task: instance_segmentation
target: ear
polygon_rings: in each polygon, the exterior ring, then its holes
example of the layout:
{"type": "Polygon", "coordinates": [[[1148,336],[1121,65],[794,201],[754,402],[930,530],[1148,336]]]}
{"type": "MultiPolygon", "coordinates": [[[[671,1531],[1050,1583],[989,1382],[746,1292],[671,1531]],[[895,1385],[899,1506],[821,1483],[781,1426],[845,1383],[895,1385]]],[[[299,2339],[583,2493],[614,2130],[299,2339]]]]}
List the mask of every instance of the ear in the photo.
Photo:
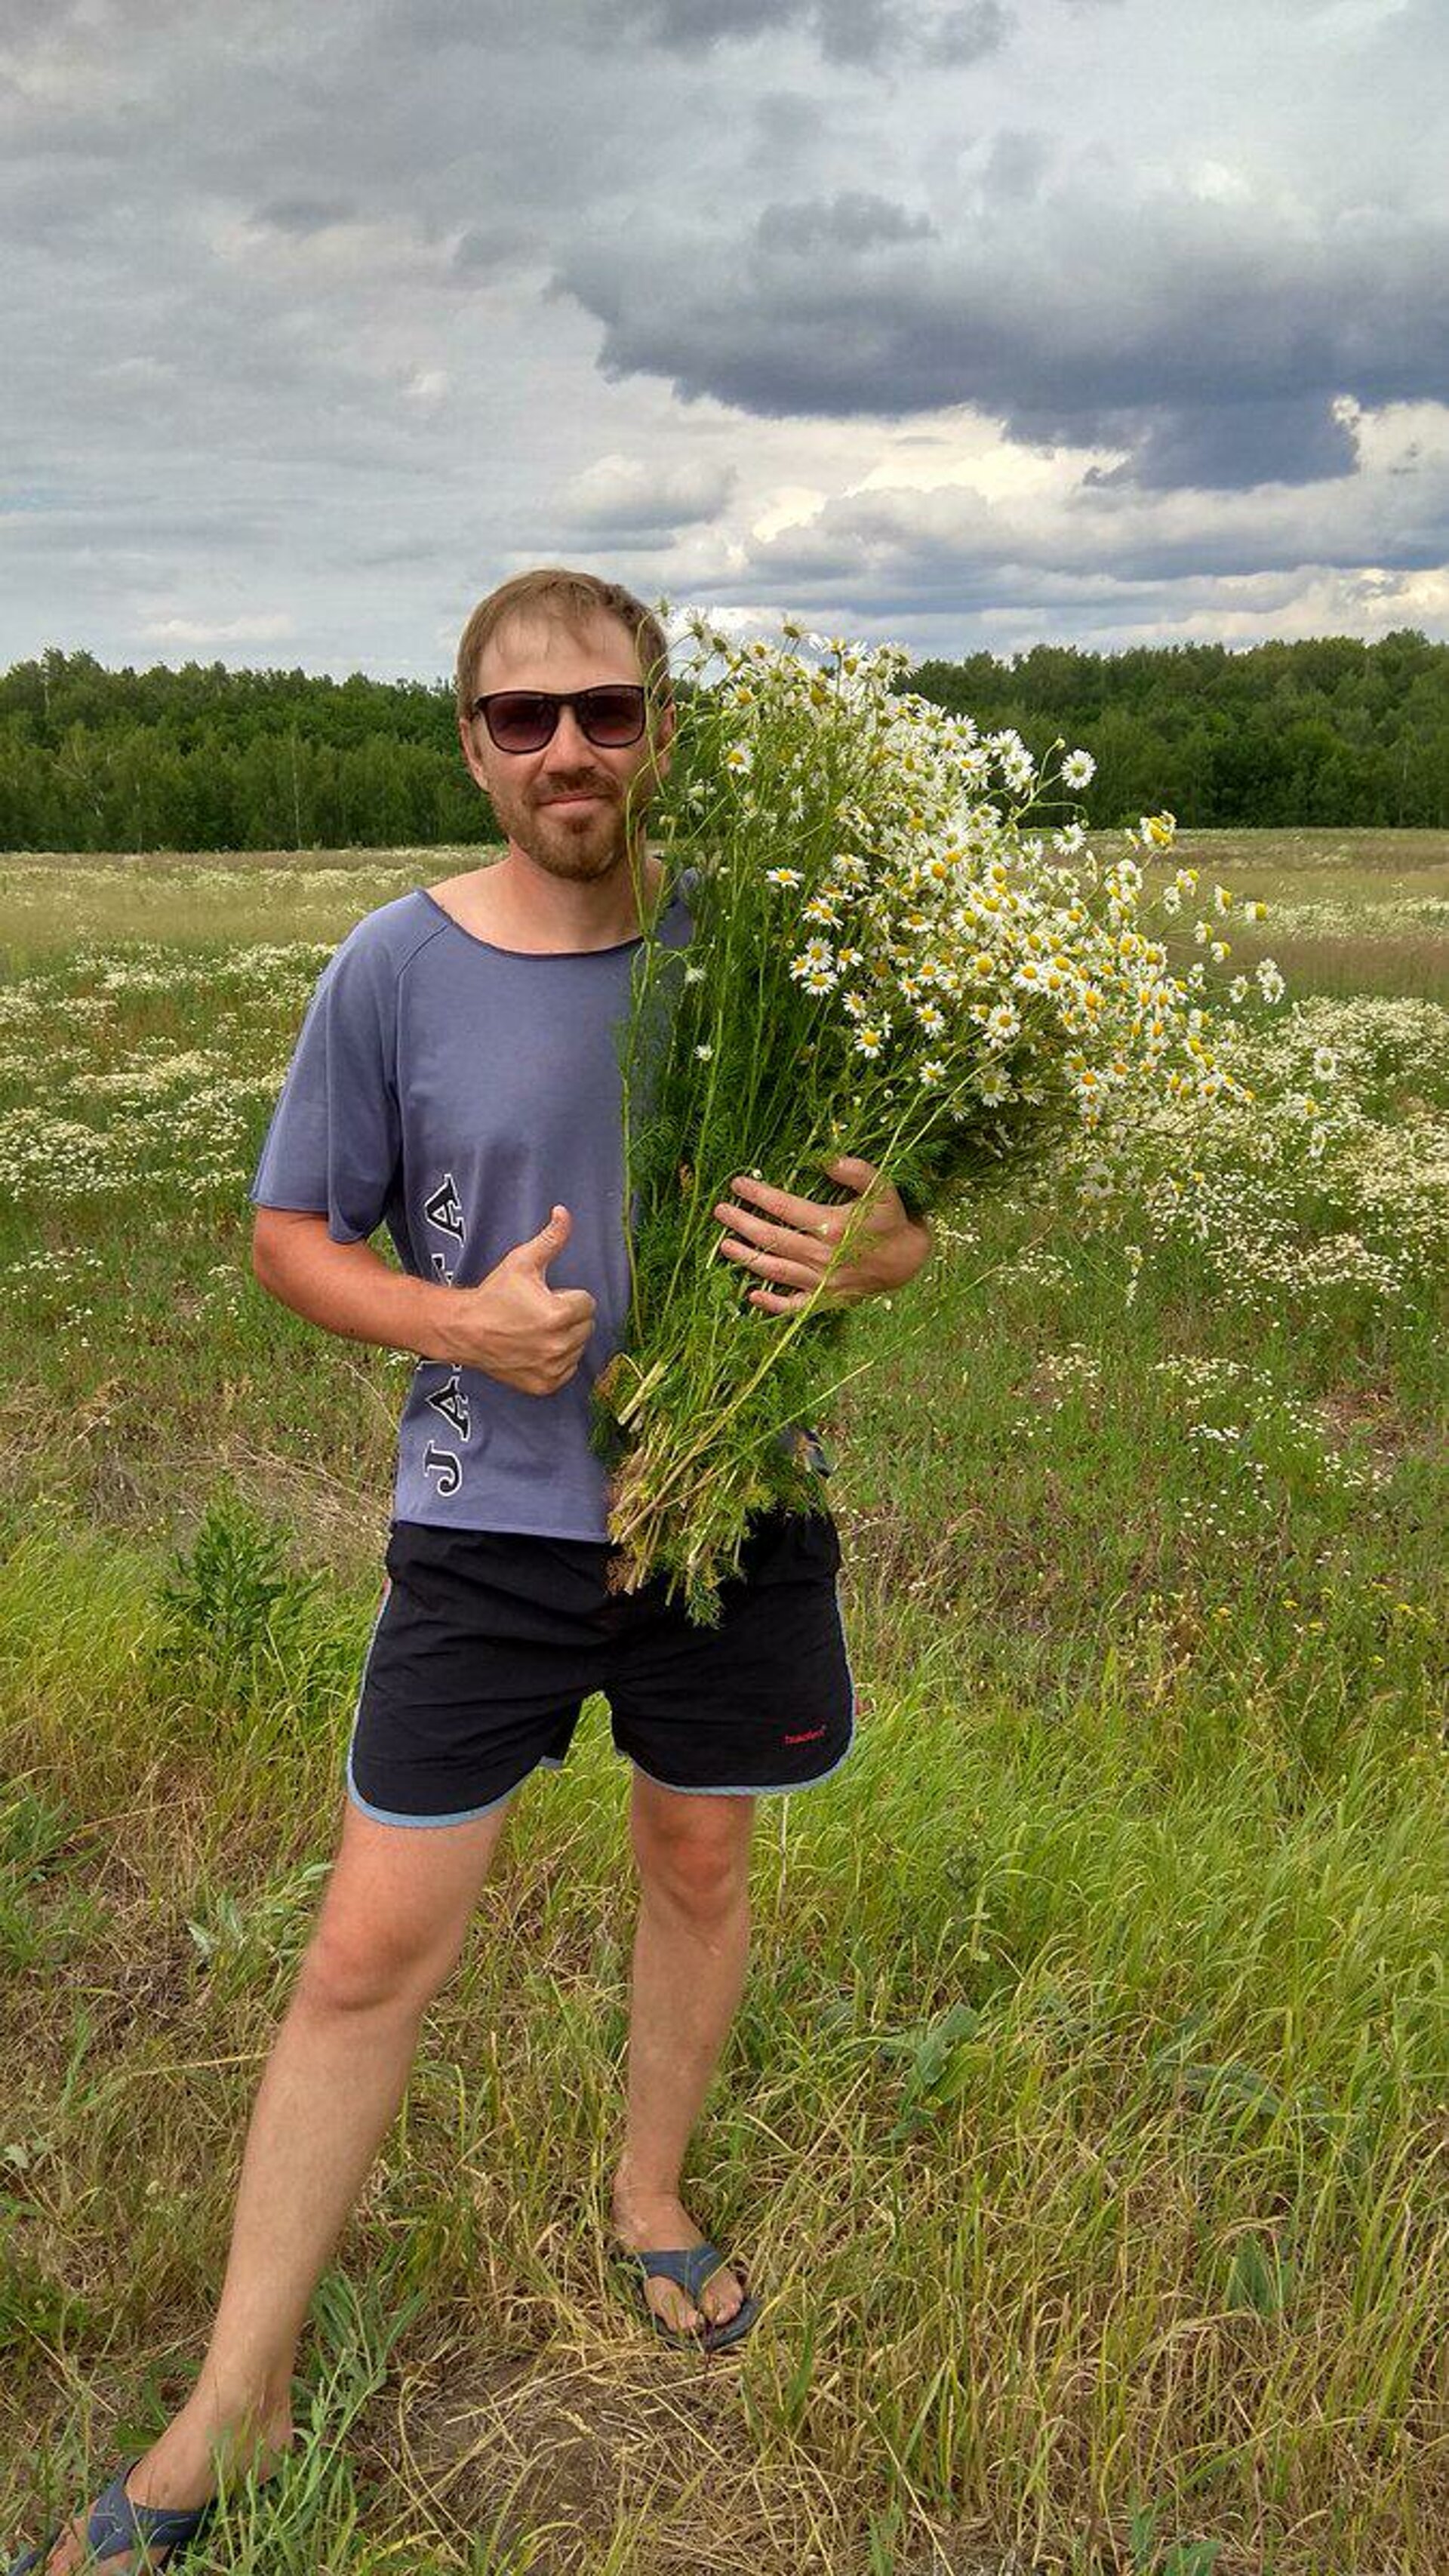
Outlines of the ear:
{"type": "Polygon", "coordinates": [[[458,731],[463,760],[475,783],[487,793],[487,779],[481,763],[471,722],[460,716],[458,720],[458,731]]]}

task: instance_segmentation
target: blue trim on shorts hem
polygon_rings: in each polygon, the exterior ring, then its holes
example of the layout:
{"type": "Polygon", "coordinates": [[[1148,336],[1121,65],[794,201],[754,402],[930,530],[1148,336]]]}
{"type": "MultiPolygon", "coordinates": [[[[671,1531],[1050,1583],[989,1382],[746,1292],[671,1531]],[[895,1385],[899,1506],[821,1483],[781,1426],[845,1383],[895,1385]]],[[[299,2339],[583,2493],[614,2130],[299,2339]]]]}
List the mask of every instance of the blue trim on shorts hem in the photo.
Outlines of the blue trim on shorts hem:
{"type": "Polygon", "coordinates": [[[505,1804],[522,1782],[483,1805],[442,1815],[418,1815],[382,1809],[365,1799],[357,1788],[350,1753],[346,1769],[346,1782],[348,1793],[354,1804],[375,1821],[397,1826],[427,1828],[447,1827],[475,1820],[505,1804]]]}
{"type": "Polygon", "coordinates": [[[760,1784],[756,1786],[718,1786],[707,1784],[683,1784],[666,1781],[649,1771],[631,1755],[627,1757],[637,1769],[657,1784],[685,1795],[757,1796],[786,1794],[818,1784],[830,1778],[847,1759],[855,1744],[855,1730],[853,1722],[851,1733],[840,1755],[824,1770],[796,1781],[760,1784]]]}

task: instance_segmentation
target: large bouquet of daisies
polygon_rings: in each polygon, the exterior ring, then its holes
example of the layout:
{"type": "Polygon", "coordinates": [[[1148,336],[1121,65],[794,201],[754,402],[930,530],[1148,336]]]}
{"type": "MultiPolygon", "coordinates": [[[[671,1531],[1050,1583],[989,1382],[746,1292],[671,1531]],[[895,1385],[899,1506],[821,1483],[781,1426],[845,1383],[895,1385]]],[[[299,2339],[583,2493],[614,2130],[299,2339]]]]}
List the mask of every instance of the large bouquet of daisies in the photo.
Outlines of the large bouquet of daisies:
{"type": "MultiPolygon", "coordinates": [[[[928,1210],[950,1189],[987,1183],[1162,1094],[1211,1097],[1238,1088],[1213,1057],[1199,962],[1181,979],[1141,924],[1144,856],[1171,846],[1172,817],[1150,816],[1110,860],[1094,854],[1075,799],[1094,769],[1082,750],[1039,772],[1016,732],[980,736],[972,721],[898,688],[911,662],[904,650],[808,636],[784,621],[784,643],[738,645],[692,616],[696,658],[671,772],[650,817],[685,877],[694,932],[683,950],[647,933],[635,957],[632,1009],[623,1037],[626,1157],[631,1198],[632,1300],[624,1345],[594,1386],[593,1444],[609,1466],[615,1583],[628,1590],[661,1571],[698,1622],[717,1621],[719,1580],[736,1566],[750,1513],[775,1502],[809,1510],[819,1493],[799,1432],[841,1382],[846,1309],[828,1304],[829,1273],[808,1305],[779,1315],[746,1303],[738,1271],[718,1258],[717,1204],[744,1170],[816,1201],[834,1196],[821,1165],[845,1152],[863,1157],[928,1210]]],[[[830,1266],[851,1253],[849,1229],[830,1266]]]]}

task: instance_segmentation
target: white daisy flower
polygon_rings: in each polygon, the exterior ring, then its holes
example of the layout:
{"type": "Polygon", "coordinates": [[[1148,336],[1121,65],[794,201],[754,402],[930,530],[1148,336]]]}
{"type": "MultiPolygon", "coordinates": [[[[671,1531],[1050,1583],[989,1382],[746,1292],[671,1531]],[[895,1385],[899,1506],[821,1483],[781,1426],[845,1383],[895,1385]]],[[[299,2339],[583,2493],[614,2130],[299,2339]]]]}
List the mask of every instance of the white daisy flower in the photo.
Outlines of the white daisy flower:
{"type": "Polygon", "coordinates": [[[882,1051],[884,1032],[881,1026],[877,1024],[861,1024],[857,1029],[855,1040],[856,1049],[871,1059],[877,1058],[882,1051]]]}
{"type": "Polygon", "coordinates": [[[697,1058],[702,1061],[708,1061],[712,1059],[713,1053],[712,1043],[702,1042],[697,1044],[694,1051],[697,1058]]]}
{"type": "Polygon", "coordinates": [[[796,887],[803,883],[802,872],[786,867],[776,867],[765,871],[766,882],[776,886],[796,887]]]}
{"type": "Polygon", "coordinates": [[[1096,764],[1094,758],[1083,749],[1075,749],[1063,761],[1061,775],[1063,783],[1071,789],[1084,788],[1090,783],[1095,773],[1096,764]]]}
{"type": "Polygon", "coordinates": [[[938,1087],[945,1077],[945,1065],[938,1059],[928,1059],[919,1067],[919,1080],[925,1087],[938,1087]]]}

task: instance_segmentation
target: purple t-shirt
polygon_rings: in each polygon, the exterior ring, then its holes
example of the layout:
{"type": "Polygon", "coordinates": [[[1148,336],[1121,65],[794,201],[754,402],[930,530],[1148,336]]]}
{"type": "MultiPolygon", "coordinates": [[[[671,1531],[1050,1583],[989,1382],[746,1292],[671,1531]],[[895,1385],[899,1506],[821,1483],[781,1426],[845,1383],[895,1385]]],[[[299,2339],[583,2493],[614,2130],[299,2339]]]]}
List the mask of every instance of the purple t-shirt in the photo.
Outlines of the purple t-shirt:
{"type": "MultiPolygon", "coordinates": [[[[591,1383],[623,1341],[629,1305],[618,1024],[628,1018],[637,938],[600,951],[537,955],[499,949],[464,928],[422,887],[374,909],[343,940],[317,981],[248,1193],[256,1204],[325,1213],[333,1241],[365,1240],[384,1222],[407,1272],[459,1286],[477,1285],[508,1251],[542,1229],[555,1202],[569,1207],[573,1233],[546,1273],[552,1288],[586,1287],[596,1300],[595,1326],[575,1374],[551,1396],[529,1395],[469,1366],[419,1359],[399,1423],[393,1517],[450,1526],[599,1540],[607,1538],[606,1470],[588,1446],[591,1383]]],[[[683,948],[693,927],[684,892],[676,890],[657,923],[661,941],[683,948]]]]}

